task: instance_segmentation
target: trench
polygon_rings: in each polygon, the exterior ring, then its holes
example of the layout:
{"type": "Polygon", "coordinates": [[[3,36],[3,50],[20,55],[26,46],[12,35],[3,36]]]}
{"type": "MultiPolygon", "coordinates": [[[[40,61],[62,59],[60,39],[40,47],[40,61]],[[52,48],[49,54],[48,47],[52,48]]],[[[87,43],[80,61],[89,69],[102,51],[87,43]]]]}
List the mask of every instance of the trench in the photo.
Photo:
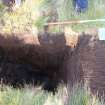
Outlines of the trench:
{"type": "MultiPolygon", "coordinates": [[[[58,34],[60,35],[53,34],[55,35],[51,35],[45,34],[41,36],[39,34],[39,39],[40,45],[29,43],[27,44],[18,38],[18,36],[12,37],[14,36],[7,38],[9,37],[4,38],[3,35],[0,35],[0,80],[1,80],[3,84],[10,85],[11,85],[15,88],[19,87],[25,87],[23,86],[27,84],[31,84],[35,86],[37,85],[41,85],[44,90],[50,91],[54,92],[57,91],[57,88],[60,83],[67,83],[66,76],[67,75],[64,67],[64,63],[68,58],[70,47],[65,44],[66,43],[65,38],[63,33],[58,34]],[[52,42],[52,43],[49,42],[53,41],[52,42]]],[[[23,40],[27,40],[27,37],[26,39],[23,40]]]]}
{"type": "Polygon", "coordinates": [[[43,89],[54,92],[57,91],[57,88],[60,83],[67,84],[70,88],[68,88],[68,92],[71,90],[71,86],[75,86],[74,85],[83,81],[84,86],[85,82],[89,84],[88,85],[90,89],[93,94],[97,93],[97,91],[99,92],[99,96],[102,96],[103,92],[105,95],[105,83],[103,82],[105,79],[105,53],[104,55],[105,49],[105,41],[101,41],[99,40],[97,35],[93,35],[83,34],[78,37],[78,42],[74,45],[77,45],[73,48],[69,45],[73,43],[70,42],[75,42],[74,38],[70,37],[65,37],[64,33],[45,33],[39,35],[38,38],[35,37],[34,38],[30,35],[25,35],[25,38],[24,36],[19,34],[14,36],[8,37],[4,37],[4,35],[0,34],[0,79],[3,84],[10,85],[14,87],[24,87],[25,84],[33,84],[34,86],[39,85],[41,85],[43,89]],[[35,43],[37,42],[36,38],[39,42],[39,44],[35,43]]]}

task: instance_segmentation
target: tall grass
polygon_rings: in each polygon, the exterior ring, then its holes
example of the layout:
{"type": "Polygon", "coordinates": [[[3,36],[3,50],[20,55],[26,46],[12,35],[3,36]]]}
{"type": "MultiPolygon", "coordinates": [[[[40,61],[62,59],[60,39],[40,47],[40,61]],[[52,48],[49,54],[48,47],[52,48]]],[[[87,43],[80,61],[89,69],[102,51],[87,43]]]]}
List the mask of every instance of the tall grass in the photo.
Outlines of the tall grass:
{"type": "MultiPolygon", "coordinates": [[[[67,20],[65,21],[75,20],[79,20],[94,19],[98,19],[105,18],[105,12],[104,14],[105,7],[104,3],[105,1],[103,0],[88,0],[88,5],[89,3],[88,8],[88,10],[86,12],[78,14],[78,12],[77,14],[73,6],[73,0],[58,0],[60,1],[56,1],[54,6],[53,4],[52,7],[50,6],[52,8],[57,9],[59,18],[58,21],[63,21],[67,20]],[[58,4],[60,5],[56,5],[56,3],[58,4]]],[[[93,23],[77,24],[70,25],[71,27],[78,31],[82,31],[88,28],[94,28],[105,27],[105,22],[93,22],[93,23]]],[[[49,0],[47,0],[49,4],[54,2],[54,0],[50,0],[50,3],[49,0]]]]}
{"type": "Polygon", "coordinates": [[[62,95],[63,95],[65,90],[63,89],[65,88],[60,88],[58,93],[55,95],[54,95],[51,93],[49,93],[40,89],[40,87],[34,88],[36,87],[28,87],[21,89],[15,89],[11,87],[3,87],[5,88],[1,88],[4,90],[0,90],[0,105],[63,105],[63,101],[60,99],[62,99],[62,95]]]}
{"type": "Polygon", "coordinates": [[[62,86],[61,85],[58,89],[58,91],[54,96],[52,93],[48,93],[48,92],[41,90],[38,86],[37,88],[33,87],[30,86],[25,88],[19,89],[15,89],[11,87],[3,86],[5,87],[0,88],[0,105],[65,105],[65,102],[68,105],[104,105],[103,101],[99,101],[99,99],[95,96],[90,95],[89,89],[88,91],[86,88],[74,87],[71,91],[69,95],[69,99],[68,96],[66,87],[62,86]]]}
{"type": "Polygon", "coordinates": [[[73,6],[73,2],[72,1],[74,0],[65,0],[62,4],[60,8],[59,9],[58,14],[59,12],[59,18],[60,20],[75,19],[92,19],[101,18],[105,18],[104,9],[105,9],[104,0],[94,0],[96,1],[92,0],[88,0],[88,5],[89,3],[88,8],[88,9],[86,13],[76,14],[75,10],[73,6]]]}
{"type": "MultiPolygon", "coordinates": [[[[72,1],[70,0],[66,0],[62,6],[61,7],[60,9],[59,7],[59,13],[58,11],[59,15],[59,19],[60,21],[69,20],[79,20],[94,19],[98,19],[105,18],[105,14],[103,10],[105,10],[104,0],[94,0],[96,1],[92,0],[88,0],[89,4],[88,9],[85,13],[81,13],[79,14],[75,12],[72,1]]],[[[95,22],[91,23],[77,24],[75,24],[71,25],[72,28],[77,31],[83,31],[87,29],[88,28],[94,28],[105,27],[105,23],[103,22],[95,22]]]]}
{"type": "Polygon", "coordinates": [[[75,86],[77,87],[74,87],[70,93],[69,98],[69,103],[68,101],[69,105],[104,105],[105,104],[103,100],[104,99],[100,99],[100,101],[97,95],[96,96],[92,95],[92,94],[88,88],[86,87],[81,87],[75,86]]]}
{"type": "MultiPolygon", "coordinates": [[[[0,2],[0,30],[8,33],[11,32],[29,32],[36,27],[40,28],[39,29],[39,30],[43,28],[43,26],[47,21],[49,18],[49,16],[45,17],[40,15],[41,11],[46,10],[44,11],[49,11],[50,9],[55,10],[56,8],[58,15],[58,21],[63,21],[68,20],[66,21],[73,20],[81,20],[90,19],[105,18],[105,14],[104,11],[105,9],[104,0],[88,0],[89,4],[88,10],[84,13],[77,14],[74,9],[72,0],[58,0],[60,1],[52,0],[25,0],[21,5],[16,11],[11,13],[6,11],[6,7],[2,4],[0,2]]],[[[79,31],[89,28],[105,27],[105,23],[103,22],[96,22],[92,23],[87,23],[83,24],[69,25],[76,30],[81,30],[79,31]]]]}
{"type": "MultiPolygon", "coordinates": [[[[39,8],[43,0],[30,0],[32,1],[28,0],[25,0],[21,5],[20,7],[16,9],[14,6],[13,11],[14,12],[8,11],[8,10],[6,6],[5,9],[0,10],[0,12],[3,14],[0,14],[0,23],[1,29],[0,29],[1,31],[9,33],[14,32],[31,32],[33,28],[37,27],[35,26],[35,22],[39,16],[39,8]]],[[[0,5],[1,5],[0,7],[4,7],[3,6],[2,2],[0,5]]]]}

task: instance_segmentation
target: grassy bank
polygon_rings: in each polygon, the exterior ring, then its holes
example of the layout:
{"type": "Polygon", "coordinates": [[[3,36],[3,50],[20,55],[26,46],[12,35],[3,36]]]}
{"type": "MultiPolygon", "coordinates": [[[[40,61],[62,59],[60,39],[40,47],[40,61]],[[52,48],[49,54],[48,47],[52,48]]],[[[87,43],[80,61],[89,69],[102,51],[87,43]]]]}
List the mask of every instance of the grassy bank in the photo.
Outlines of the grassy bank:
{"type": "MultiPolygon", "coordinates": [[[[104,9],[105,10],[104,0],[94,0],[96,1],[92,0],[88,0],[88,10],[85,12],[79,14],[75,12],[73,5],[72,0],[65,0],[64,3],[63,2],[61,6],[58,10],[59,18],[60,21],[69,20],[81,20],[96,19],[104,19],[105,17],[104,9]]],[[[70,25],[74,30],[79,31],[83,31],[88,29],[89,28],[94,28],[105,27],[105,22],[89,22],[91,23],[76,24],[70,25]]]]}
{"type": "MultiPolygon", "coordinates": [[[[78,14],[75,11],[73,5],[72,0],[61,0],[57,1],[53,0],[35,0],[31,1],[25,0],[20,7],[21,8],[16,9],[16,11],[14,12],[8,12],[6,7],[1,3],[0,4],[0,30],[1,30],[8,33],[11,32],[31,32],[33,28],[38,27],[39,31],[40,30],[44,27],[43,26],[48,20],[52,16],[51,11],[53,11],[53,10],[57,12],[58,16],[56,16],[58,21],[63,21],[68,20],[66,21],[73,20],[79,20],[94,19],[98,19],[105,18],[105,14],[104,11],[105,9],[104,0],[87,0],[89,1],[88,10],[86,12],[78,14]],[[47,15],[48,16],[43,16],[42,14],[44,13],[41,11],[45,11],[47,15]]],[[[88,28],[94,28],[101,27],[105,27],[105,22],[92,22],[94,23],[90,23],[80,24],[70,25],[73,29],[79,31],[83,31],[88,28]]],[[[56,29],[52,31],[56,31],[58,29],[56,29]]]]}
{"type": "MultiPolygon", "coordinates": [[[[57,9],[58,17],[58,21],[66,21],[77,20],[81,20],[96,19],[104,19],[105,17],[105,12],[104,14],[105,7],[104,3],[105,1],[103,0],[88,0],[88,10],[85,12],[77,14],[79,13],[76,13],[76,12],[73,6],[73,4],[72,0],[60,0],[55,2],[55,0],[44,0],[48,2],[43,5],[47,5],[48,7],[44,10],[48,11],[49,9],[50,8],[57,9]]],[[[74,24],[69,26],[72,27],[74,30],[79,31],[83,31],[88,29],[86,28],[94,28],[105,27],[105,22],[89,22],[91,23],[78,24],[74,24]]]]}

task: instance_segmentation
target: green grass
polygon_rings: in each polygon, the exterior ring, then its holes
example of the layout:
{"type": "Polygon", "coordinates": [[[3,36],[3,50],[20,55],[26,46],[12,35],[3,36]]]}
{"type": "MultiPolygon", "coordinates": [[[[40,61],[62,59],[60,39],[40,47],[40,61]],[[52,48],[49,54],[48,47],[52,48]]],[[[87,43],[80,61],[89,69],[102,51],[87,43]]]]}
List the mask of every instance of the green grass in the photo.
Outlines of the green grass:
{"type": "MultiPolygon", "coordinates": [[[[54,95],[51,93],[46,92],[40,89],[40,87],[36,87],[36,88],[32,86],[28,86],[25,88],[19,89],[15,89],[11,87],[5,86],[1,88],[0,89],[0,105],[64,105],[64,104],[67,100],[67,96],[68,96],[67,90],[65,86],[60,86],[57,93],[54,95]]],[[[97,97],[90,95],[90,94],[89,90],[85,88],[84,88],[77,87],[73,88],[69,95],[71,96],[68,99],[70,101],[66,102],[69,104],[67,105],[103,105],[105,104],[101,101],[99,101],[97,97]]]]}
{"type": "Polygon", "coordinates": [[[21,32],[25,33],[23,32],[31,32],[32,30],[32,29],[36,28],[35,23],[35,22],[39,17],[39,8],[41,4],[41,2],[44,0],[34,0],[28,1],[30,0],[25,0],[21,5],[19,8],[15,9],[13,7],[13,11],[11,12],[12,11],[8,11],[7,7],[5,5],[5,8],[2,7],[4,7],[2,3],[0,3],[0,30],[3,32],[9,33],[13,32],[17,32],[17,33],[21,32]]]}
{"type": "Polygon", "coordinates": [[[93,96],[88,88],[84,87],[80,87],[76,86],[78,87],[74,87],[71,92],[70,94],[69,101],[69,105],[104,105],[105,104],[103,100],[101,99],[100,101],[99,99],[96,94],[96,96],[93,96]]]}
{"type": "Polygon", "coordinates": [[[59,92],[55,95],[54,95],[51,93],[49,93],[40,89],[40,86],[39,88],[37,87],[38,88],[32,87],[30,86],[25,88],[19,89],[15,89],[11,87],[4,86],[3,88],[0,88],[0,105],[63,105],[63,103],[61,99],[63,94],[64,94],[64,88],[59,89],[59,92]]]}
{"type": "MultiPolygon", "coordinates": [[[[88,10],[84,13],[82,13],[78,15],[75,11],[73,5],[72,0],[60,0],[55,2],[55,0],[33,0],[30,2],[29,0],[25,0],[22,5],[21,5],[19,9],[18,9],[14,12],[13,13],[5,11],[6,9],[6,8],[1,2],[0,5],[0,29],[1,31],[9,33],[14,32],[30,32],[36,27],[40,30],[42,30],[43,26],[47,21],[49,18],[49,16],[45,17],[40,15],[40,12],[44,10],[45,11],[49,11],[51,9],[57,9],[58,15],[58,21],[63,21],[68,20],[66,21],[73,20],[79,20],[92,19],[96,19],[105,18],[105,14],[104,10],[105,10],[104,0],[88,0],[89,2],[89,6],[88,10]]],[[[105,22],[93,22],[95,23],[90,23],[80,24],[70,25],[74,30],[79,31],[83,31],[87,29],[88,28],[92,28],[105,27],[105,22]]],[[[62,29],[57,29],[54,27],[53,31],[59,30],[62,31],[62,29]]]]}
{"type": "MultiPolygon", "coordinates": [[[[49,2],[44,5],[48,5],[50,9],[51,8],[55,8],[54,9],[56,8],[58,12],[58,21],[63,21],[67,20],[65,21],[76,20],[81,20],[94,19],[98,19],[105,18],[105,11],[104,13],[105,7],[104,3],[105,1],[103,0],[88,0],[89,4],[88,6],[88,10],[84,13],[77,14],[74,9],[73,5],[72,0],[60,0],[55,3],[55,5],[51,5],[53,6],[50,5],[55,1],[53,0],[45,0],[45,1],[49,2]],[[58,4],[60,5],[57,5],[58,4]]],[[[88,29],[86,28],[94,28],[105,27],[105,22],[94,22],[92,23],[76,24],[70,25],[70,28],[71,26],[74,30],[79,31],[84,31],[88,29]]],[[[58,29],[61,30],[62,32],[62,29],[58,29]]],[[[47,9],[46,10],[47,12],[47,9]]]]}
{"type": "MultiPolygon", "coordinates": [[[[66,0],[64,4],[63,4],[59,10],[59,20],[63,21],[66,20],[79,20],[94,19],[98,19],[105,18],[105,11],[104,13],[105,7],[104,3],[105,1],[103,0],[94,0],[96,1],[92,0],[88,0],[89,2],[88,10],[84,13],[80,13],[79,15],[77,14],[76,13],[73,7],[72,2],[73,1],[67,0],[66,0]]],[[[73,28],[79,30],[77,29],[81,30],[89,28],[104,27],[105,27],[105,22],[96,22],[92,23],[86,23],[81,25],[81,24],[76,25],[72,25],[73,28]]]]}

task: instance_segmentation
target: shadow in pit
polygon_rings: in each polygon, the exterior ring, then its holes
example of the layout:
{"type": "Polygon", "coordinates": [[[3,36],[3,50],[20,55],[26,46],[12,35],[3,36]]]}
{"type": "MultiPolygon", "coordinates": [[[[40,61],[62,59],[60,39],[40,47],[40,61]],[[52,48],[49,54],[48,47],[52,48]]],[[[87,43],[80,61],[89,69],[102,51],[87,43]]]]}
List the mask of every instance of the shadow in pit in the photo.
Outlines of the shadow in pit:
{"type": "MultiPolygon", "coordinates": [[[[63,33],[55,34],[48,33],[44,33],[44,35],[42,34],[40,34],[38,38],[39,38],[40,45],[33,44],[29,44],[23,43],[25,42],[17,37],[19,36],[14,36],[6,37],[6,38],[2,35],[0,35],[0,78],[4,84],[11,85],[14,87],[23,87],[25,84],[42,85],[42,88],[46,90],[55,92],[59,83],[65,83],[67,82],[66,77],[67,77],[66,68],[64,68],[64,63],[68,58],[70,51],[70,47],[65,45],[66,41],[65,37],[63,33]]],[[[23,40],[27,40],[27,37],[26,39],[23,40]]]]}

